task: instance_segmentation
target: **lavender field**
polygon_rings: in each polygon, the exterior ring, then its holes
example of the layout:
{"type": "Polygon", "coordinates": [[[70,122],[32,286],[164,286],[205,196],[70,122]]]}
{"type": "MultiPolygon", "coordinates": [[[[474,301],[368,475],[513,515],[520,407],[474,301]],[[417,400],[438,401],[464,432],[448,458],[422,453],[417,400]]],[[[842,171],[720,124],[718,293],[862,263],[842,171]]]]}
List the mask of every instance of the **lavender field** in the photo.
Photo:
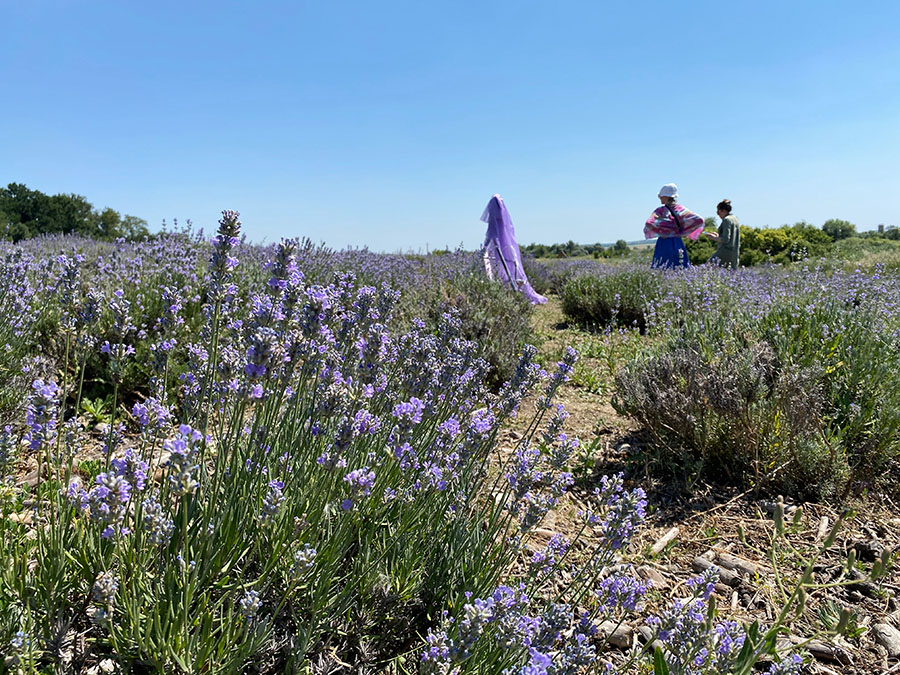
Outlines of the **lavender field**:
{"type": "Polygon", "coordinates": [[[550,306],[533,308],[518,294],[486,278],[477,252],[389,255],[288,241],[264,247],[243,242],[237,213],[225,212],[212,240],[186,229],[131,243],[59,235],[0,244],[0,645],[0,672],[269,673],[509,673],[798,674],[837,664],[838,672],[869,672],[897,657],[879,628],[896,609],[896,524],[886,517],[900,484],[900,276],[889,260],[849,265],[832,260],[728,271],[709,266],[665,273],[641,264],[588,261],[527,264],[535,289],[552,295],[550,306]],[[669,538],[654,493],[688,504],[705,489],[707,511],[763,503],[760,513],[741,512],[718,533],[699,533],[693,575],[673,569],[687,525],[669,538]],[[598,429],[598,416],[608,415],[613,431],[598,429]]]}

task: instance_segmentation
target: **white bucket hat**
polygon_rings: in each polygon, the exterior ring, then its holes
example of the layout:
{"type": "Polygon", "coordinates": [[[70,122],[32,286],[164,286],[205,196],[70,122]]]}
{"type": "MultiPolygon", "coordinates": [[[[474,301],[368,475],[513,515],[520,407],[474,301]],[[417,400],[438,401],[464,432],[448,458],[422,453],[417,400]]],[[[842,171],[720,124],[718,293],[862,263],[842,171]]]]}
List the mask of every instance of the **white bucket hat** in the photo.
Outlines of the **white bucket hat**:
{"type": "Polygon", "coordinates": [[[678,196],[677,185],[673,183],[669,183],[661,187],[658,193],[660,197],[666,197],[677,198],[678,196]]]}

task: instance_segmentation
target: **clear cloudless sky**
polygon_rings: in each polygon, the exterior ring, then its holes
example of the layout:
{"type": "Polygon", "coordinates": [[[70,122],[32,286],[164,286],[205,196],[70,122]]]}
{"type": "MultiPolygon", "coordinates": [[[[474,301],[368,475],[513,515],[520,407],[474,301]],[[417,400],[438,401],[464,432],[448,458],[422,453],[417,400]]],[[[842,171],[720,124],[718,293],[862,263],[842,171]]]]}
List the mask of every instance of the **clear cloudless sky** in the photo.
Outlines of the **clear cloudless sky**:
{"type": "Polygon", "coordinates": [[[78,193],[96,205],[145,218],[153,229],[175,217],[212,231],[221,209],[239,209],[248,236],[257,242],[302,235],[338,247],[349,245],[389,251],[480,244],[485,230],[478,217],[493,192],[504,196],[521,242],[636,240],[662,183],[677,182],[684,205],[705,216],[714,215],[716,202],[728,196],[743,223],[759,226],[844,217],[865,231],[880,223],[900,225],[897,202],[900,180],[900,1],[633,2],[493,0],[440,2],[279,2],[80,0],[0,0],[0,183],[20,182],[46,193],[78,193]]]}

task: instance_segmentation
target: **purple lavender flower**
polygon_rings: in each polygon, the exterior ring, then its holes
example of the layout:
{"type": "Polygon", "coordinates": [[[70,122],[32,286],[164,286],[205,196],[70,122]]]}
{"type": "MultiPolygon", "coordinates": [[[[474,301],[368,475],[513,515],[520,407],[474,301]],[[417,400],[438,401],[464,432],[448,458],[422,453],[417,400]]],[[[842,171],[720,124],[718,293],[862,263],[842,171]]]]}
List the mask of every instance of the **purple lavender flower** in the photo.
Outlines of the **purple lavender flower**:
{"type": "Polygon", "coordinates": [[[611,478],[605,475],[601,479],[601,487],[595,491],[595,497],[606,510],[601,513],[589,511],[582,514],[588,523],[600,527],[605,550],[617,551],[625,547],[646,515],[646,495],[640,487],[628,492],[624,488],[624,477],[621,473],[611,478]]]}
{"type": "Polygon", "coordinates": [[[123,458],[119,459],[112,459],[110,465],[117,475],[125,478],[134,490],[141,491],[146,485],[148,466],[147,462],[140,459],[133,450],[129,449],[125,451],[123,458]]]}
{"type": "Polygon", "coordinates": [[[529,562],[529,571],[533,574],[544,574],[553,569],[561,558],[565,555],[571,543],[560,534],[554,534],[544,549],[534,552],[529,562]]]}
{"type": "Polygon", "coordinates": [[[529,662],[518,671],[519,675],[550,675],[555,672],[553,668],[554,664],[552,658],[548,655],[530,647],[529,652],[529,662]]]}
{"type": "Polygon", "coordinates": [[[201,432],[183,424],[179,428],[177,436],[173,439],[167,440],[164,444],[164,449],[170,453],[165,465],[169,467],[169,474],[168,478],[174,495],[181,496],[194,492],[199,485],[197,477],[200,467],[198,462],[200,450],[204,442],[211,443],[210,437],[204,438],[201,432]]]}
{"type": "Polygon", "coordinates": [[[167,515],[159,501],[159,493],[155,492],[151,497],[145,498],[142,505],[143,511],[143,522],[146,539],[153,545],[162,546],[169,542],[174,531],[174,522],[167,515]]]}
{"type": "Polygon", "coordinates": [[[766,675],[801,675],[803,668],[803,659],[797,654],[793,654],[780,662],[772,664],[766,672],[766,675]]]}
{"type": "Polygon", "coordinates": [[[347,474],[342,480],[349,485],[351,490],[351,495],[343,501],[341,505],[342,509],[346,511],[352,509],[354,505],[359,502],[359,498],[369,496],[374,485],[376,474],[367,467],[363,467],[347,474]]]}
{"type": "Polygon", "coordinates": [[[29,634],[24,631],[18,630],[10,641],[10,645],[13,654],[21,654],[25,652],[30,648],[31,642],[29,634]]]}
{"type": "Polygon", "coordinates": [[[131,496],[132,486],[125,477],[108,472],[104,472],[98,475],[95,480],[95,485],[88,491],[78,488],[76,483],[70,484],[67,494],[69,498],[77,500],[80,511],[88,516],[93,521],[105,526],[101,534],[102,538],[111,538],[117,535],[126,535],[130,532],[129,528],[122,526],[131,496]]]}
{"type": "Polygon", "coordinates": [[[282,481],[274,480],[269,482],[267,493],[263,501],[263,507],[260,516],[260,522],[264,525],[272,524],[279,510],[285,499],[283,492],[284,484],[282,481]]]}
{"type": "Polygon", "coordinates": [[[25,436],[31,450],[39,450],[52,444],[56,437],[59,402],[61,394],[59,387],[54,381],[45,381],[41,379],[35,379],[32,384],[32,393],[26,409],[26,422],[27,428],[25,436]]]}
{"type": "Polygon", "coordinates": [[[496,423],[496,418],[491,412],[485,409],[481,409],[473,413],[470,425],[470,430],[476,434],[484,437],[492,431],[496,423]]]}
{"type": "Polygon", "coordinates": [[[542,394],[538,400],[537,405],[539,409],[549,409],[552,405],[552,401],[559,387],[564,383],[568,381],[578,357],[577,352],[571,347],[567,347],[563,360],[557,363],[557,369],[550,378],[542,394]]]}
{"type": "Polygon", "coordinates": [[[410,401],[399,403],[393,407],[392,415],[402,426],[412,426],[421,422],[424,405],[420,399],[414,397],[409,400],[410,401]]]}
{"type": "Polygon", "coordinates": [[[227,210],[222,212],[217,235],[212,242],[213,253],[209,261],[209,270],[211,291],[213,296],[221,300],[228,294],[228,287],[232,272],[238,264],[237,258],[231,254],[240,241],[239,237],[241,223],[239,219],[239,212],[227,210]]]}
{"type": "Polygon", "coordinates": [[[115,576],[109,571],[98,574],[92,589],[93,598],[94,602],[103,605],[109,605],[113,604],[118,587],[118,582],[115,576]]]}
{"type": "Polygon", "coordinates": [[[240,600],[238,604],[241,612],[244,617],[249,620],[255,618],[262,604],[258,591],[252,590],[248,590],[240,600]]]}
{"type": "Polygon", "coordinates": [[[595,591],[600,613],[606,616],[610,616],[624,610],[631,612],[638,609],[638,603],[648,590],[648,585],[633,576],[627,575],[614,574],[601,581],[595,591]]]}
{"type": "Polygon", "coordinates": [[[118,582],[115,576],[109,571],[98,574],[92,589],[93,602],[97,604],[92,608],[90,615],[91,621],[99,626],[106,626],[111,618],[115,600],[116,593],[118,589],[118,582]]]}
{"type": "Polygon", "coordinates": [[[740,636],[741,629],[732,622],[720,622],[710,631],[707,625],[706,602],[718,577],[718,569],[710,568],[701,575],[690,580],[689,586],[692,590],[692,596],[685,601],[677,600],[658,616],[652,616],[647,619],[647,624],[656,630],[658,639],[664,647],[667,663],[671,671],[693,675],[700,675],[706,672],[729,672],[744,640],[740,636]]]}
{"type": "Polygon", "coordinates": [[[299,576],[312,568],[314,564],[317,554],[317,550],[308,543],[305,543],[302,548],[297,550],[294,555],[294,563],[293,570],[294,574],[299,576]]]}
{"type": "Polygon", "coordinates": [[[143,403],[139,402],[135,403],[132,408],[132,413],[141,428],[142,433],[145,433],[151,436],[156,436],[164,430],[168,428],[171,423],[172,417],[172,413],[171,409],[155,397],[149,397],[143,403]]]}
{"type": "Polygon", "coordinates": [[[535,361],[537,350],[533,345],[525,345],[523,353],[511,379],[501,387],[499,402],[497,408],[499,417],[503,418],[515,412],[523,399],[545,373],[535,361]]]}

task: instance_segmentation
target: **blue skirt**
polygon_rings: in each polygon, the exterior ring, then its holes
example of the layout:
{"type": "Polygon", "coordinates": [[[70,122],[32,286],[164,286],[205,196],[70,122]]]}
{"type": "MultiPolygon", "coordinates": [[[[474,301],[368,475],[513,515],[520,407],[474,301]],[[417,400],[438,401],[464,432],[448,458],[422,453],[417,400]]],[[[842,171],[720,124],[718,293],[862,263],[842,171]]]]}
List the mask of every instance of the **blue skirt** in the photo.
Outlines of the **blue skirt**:
{"type": "Polygon", "coordinates": [[[679,237],[657,238],[651,267],[656,268],[673,268],[682,267],[686,268],[691,266],[683,240],[679,237]]]}

